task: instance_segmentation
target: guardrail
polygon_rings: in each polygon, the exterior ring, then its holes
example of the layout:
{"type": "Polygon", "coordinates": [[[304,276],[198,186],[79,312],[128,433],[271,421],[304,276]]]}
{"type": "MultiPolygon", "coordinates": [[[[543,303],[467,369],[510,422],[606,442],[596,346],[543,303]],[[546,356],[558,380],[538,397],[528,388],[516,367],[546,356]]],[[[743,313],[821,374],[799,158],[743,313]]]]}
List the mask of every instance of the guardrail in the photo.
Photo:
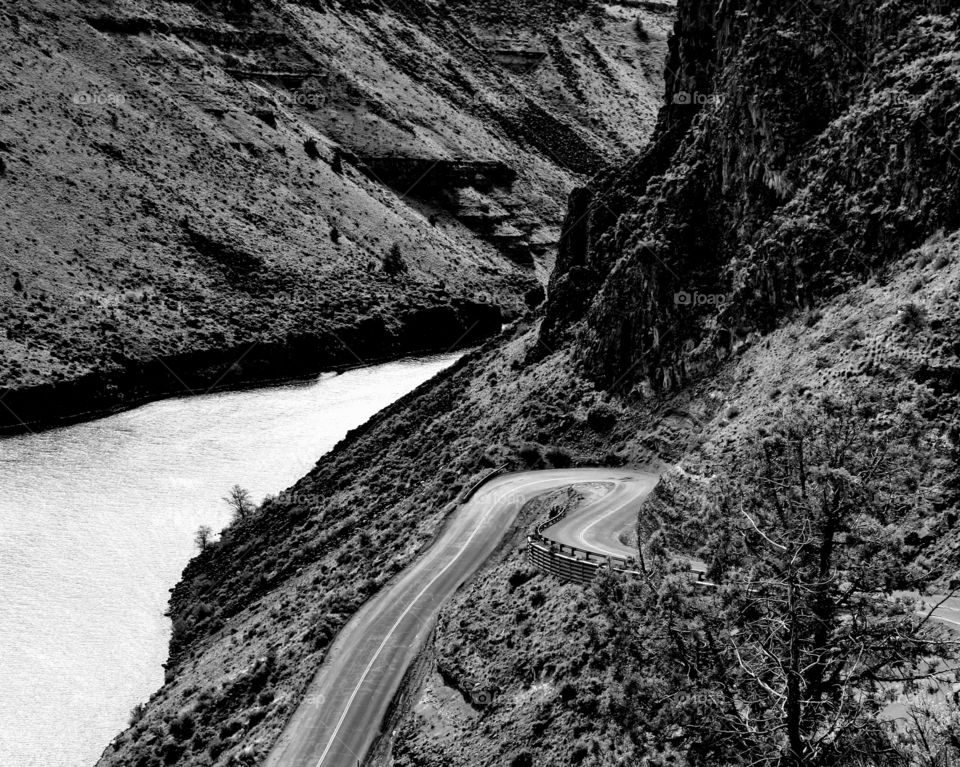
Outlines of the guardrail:
{"type": "Polygon", "coordinates": [[[505,463],[493,469],[485,475],[467,490],[462,499],[462,502],[466,502],[487,482],[504,471],[510,464],[505,463]]]}
{"type": "Polygon", "coordinates": [[[640,575],[639,571],[632,568],[630,561],[619,557],[606,556],[553,541],[538,535],[530,535],[527,540],[527,557],[531,564],[542,572],[570,581],[585,583],[592,581],[600,569],[607,569],[634,576],[640,575]]]}
{"type": "Polygon", "coordinates": [[[534,534],[535,537],[539,538],[543,538],[542,533],[543,531],[565,517],[567,512],[566,507],[561,506],[558,512],[536,527],[534,534]]]}
{"type": "MultiPolygon", "coordinates": [[[[554,525],[566,516],[566,508],[562,507],[559,511],[537,526],[534,531],[527,539],[527,559],[537,569],[565,580],[583,583],[590,582],[601,568],[634,576],[641,575],[635,560],[617,556],[602,554],[555,541],[544,535],[543,531],[554,525]]],[[[709,586],[716,585],[703,580],[704,571],[691,567],[691,573],[696,575],[698,585],[709,586]]]]}
{"type": "MultiPolygon", "coordinates": [[[[569,581],[581,583],[588,583],[593,580],[598,572],[604,569],[634,577],[642,575],[635,561],[615,556],[606,556],[554,541],[539,535],[530,535],[527,539],[527,559],[538,571],[569,581]]],[[[705,588],[715,588],[717,584],[703,579],[705,574],[702,570],[691,567],[690,574],[696,577],[695,586],[705,588]]]]}
{"type": "Polygon", "coordinates": [[[555,541],[543,535],[543,531],[554,525],[566,516],[566,507],[561,507],[558,512],[536,527],[533,534],[527,538],[527,555],[530,562],[540,570],[564,579],[583,583],[592,580],[599,569],[604,568],[631,574],[640,574],[634,568],[636,563],[622,557],[602,554],[555,541]]]}

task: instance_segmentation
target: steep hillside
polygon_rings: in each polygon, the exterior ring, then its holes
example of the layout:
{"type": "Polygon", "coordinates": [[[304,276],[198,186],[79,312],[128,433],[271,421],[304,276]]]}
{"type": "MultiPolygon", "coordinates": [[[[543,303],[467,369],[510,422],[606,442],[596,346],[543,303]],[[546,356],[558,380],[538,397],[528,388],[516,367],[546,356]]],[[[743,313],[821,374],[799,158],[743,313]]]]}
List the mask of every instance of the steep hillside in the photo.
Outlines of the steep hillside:
{"type": "MultiPolygon", "coordinates": [[[[719,487],[743,476],[751,446],[774,438],[776,419],[839,398],[853,400],[869,415],[856,424],[859,433],[883,441],[915,472],[903,486],[904,516],[888,522],[897,558],[877,564],[888,589],[910,584],[944,591],[960,586],[958,451],[960,447],[960,283],[957,209],[959,16],[945,3],[818,2],[790,5],[681,2],[664,106],[653,145],[623,172],[612,172],[572,195],[544,320],[526,361],[535,366],[570,353],[574,372],[600,384],[625,411],[652,414],[635,438],[640,444],[672,445],[663,455],[678,462],[639,517],[639,540],[704,558],[722,576],[725,532],[737,521],[717,518],[709,500],[719,487]],[[917,430],[907,442],[894,437],[902,429],[917,430]]],[[[724,704],[699,692],[685,697],[676,691],[698,687],[694,668],[665,660],[688,638],[678,622],[690,589],[656,581],[646,615],[623,584],[602,583],[584,592],[532,572],[516,554],[470,587],[443,611],[433,649],[436,671],[425,675],[384,764],[690,764],[787,764],[775,749],[754,760],[745,753],[711,752],[710,718],[724,704]],[[491,689],[492,705],[473,704],[470,689],[491,689]]],[[[920,746],[909,728],[882,729],[873,721],[859,764],[912,764],[951,759],[956,697],[941,712],[948,729],[920,746]]],[[[827,755],[802,764],[850,764],[827,755]]]]}
{"type": "MultiPolygon", "coordinates": [[[[236,525],[188,567],[170,602],[175,629],[168,679],[137,722],[106,751],[101,764],[256,763],[291,712],[337,629],[362,600],[401,568],[435,534],[457,493],[491,466],[642,465],[656,458],[677,465],[641,518],[640,540],[656,542],[657,558],[696,548],[718,572],[723,568],[722,522],[701,503],[722,482],[738,478],[749,451],[778,418],[839,396],[861,403],[859,431],[876,441],[911,430],[911,438],[893,445],[917,470],[885,532],[899,553],[884,577],[885,588],[945,588],[958,582],[958,516],[960,247],[956,230],[956,108],[958,12],[945,3],[823,0],[777,8],[769,3],[681,0],[668,63],[666,97],[653,140],[641,154],[572,193],[542,322],[523,317],[502,336],[350,435],[285,497],[266,503],[253,520],[236,525]]],[[[510,549],[445,609],[419,681],[376,758],[395,765],[739,764],[742,754],[704,750],[704,707],[662,704],[690,669],[665,660],[674,641],[664,617],[688,611],[690,591],[666,580],[662,603],[640,612],[619,583],[566,587],[529,571],[510,549]],[[481,706],[468,695],[478,685],[498,691],[491,705],[481,706]]],[[[473,4],[471,23],[482,24],[486,3],[473,4]]],[[[774,750],[762,764],[783,764],[774,750]]]]}
{"type": "MultiPolygon", "coordinates": [[[[927,583],[941,591],[960,586],[960,463],[960,392],[956,370],[960,324],[960,237],[954,235],[905,254],[896,268],[772,332],[753,347],[716,368],[712,377],[640,408],[629,397],[610,400],[619,417],[611,442],[633,463],[644,445],[677,462],[638,515],[638,538],[653,551],[657,540],[666,550],[701,557],[717,568],[717,519],[711,517],[709,500],[719,481],[741,476],[750,444],[769,435],[776,418],[827,397],[854,397],[873,406],[872,418],[857,425],[865,433],[887,434],[892,424],[917,428],[917,444],[891,446],[917,459],[924,473],[907,518],[894,526],[900,560],[882,564],[885,575],[899,583],[927,583]],[[632,433],[622,422],[639,411],[648,413],[632,433]]],[[[604,767],[623,764],[678,765],[741,764],[735,758],[696,760],[703,733],[693,725],[705,716],[696,695],[676,695],[691,684],[686,666],[664,662],[673,638],[661,631],[680,601],[668,585],[662,588],[663,601],[646,615],[636,612],[624,584],[602,582],[589,588],[563,583],[530,569],[516,536],[512,551],[443,608],[427,668],[409,694],[409,712],[395,724],[396,738],[376,763],[398,767],[453,764],[524,765],[576,763],[604,767]],[[475,702],[471,692],[488,689],[492,702],[475,702]]],[[[555,430],[545,442],[572,443],[555,430]]],[[[890,765],[923,763],[891,757],[890,765]]]]}
{"type": "MultiPolygon", "coordinates": [[[[954,361],[960,293],[960,244],[954,236],[910,254],[896,276],[862,287],[779,329],[737,359],[724,362],[711,378],[667,397],[646,400],[606,394],[580,375],[568,352],[558,352],[533,365],[524,362],[538,342],[535,327],[517,326],[501,343],[492,343],[355,431],[305,479],[263,508],[252,521],[231,527],[216,545],[190,563],[170,602],[175,631],[167,683],[149,703],[139,720],[104,753],[102,765],[135,763],[226,764],[234,755],[255,765],[293,709],[337,630],[364,599],[404,566],[436,532],[459,492],[492,467],[506,462],[514,469],[570,465],[643,465],[657,458],[680,465],[680,474],[703,480],[737,466],[745,441],[784,407],[855,385],[875,396],[893,393],[901,411],[878,415],[918,419],[933,441],[945,441],[943,426],[958,411],[957,392],[938,374],[954,361]]],[[[609,680],[634,668],[625,654],[608,663],[605,648],[619,630],[593,592],[530,573],[516,547],[534,518],[528,515],[500,561],[444,610],[434,652],[444,676],[427,666],[422,685],[410,691],[411,711],[399,719],[397,741],[378,753],[398,765],[566,763],[571,753],[582,753],[586,764],[613,765],[626,755],[640,753],[670,720],[639,725],[620,716],[631,703],[609,680]],[[471,705],[470,691],[480,686],[497,690],[493,706],[471,705]],[[507,624],[496,603],[515,607],[507,624]]],[[[901,530],[913,567],[930,567],[945,580],[957,577],[956,495],[936,497],[901,530]]],[[[671,479],[642,519],[643,540],[661,522],[678,551],[700,547],[707,528],[671,479]]],[[[956,466],[940,459],[931,464],[930,486],[956,484],[956,466]]]]}
{"type": "Polygon", "coordinates": [[[653,126],[668,16],[590,1],[558,14],[533,5],[507,30],[463,9],[427,3],[164,2],[160,0],[46,0],[5,9],[0,42],[6,62],[0,135],[0,207],[2,211],[0,389],[5,395],[0,427],[19,427],[168,392],[308,373],[322,368],[477,341],[540,299],[536,275],[551,265],[565,196],[573,184],[622,158],[653,126]],[[635,108],[613,111],[612,103],[631,103],[635,108]]]}
{"type": "MultiPolygon", "coordinates": [[[[366,598],[413,559],[436,532],[461,490],[495,466],[509,460],[517,466],[520,449],[536,440],[555,440],[550,450],[544,445],[524,454],[532,464],[637,460],[636,451],[649,455],[649,449],[631,445],[629,455],[605,458],[610,434],[601,434],[587,424],[590,410],[604,407],[592,387],[568,375],[566,363],[558,358],[524,374],[518,371],[531,342],[530,333],[516,327],[502,344],[489,344],[354,432],[297,485],[265,506],[249,523],[230,527],[217,543],[189,565],[170,599],[174,630],[167,684],[154,696],[139,719],[105,753],[101,764],[171,763],[190,764],[227,764],[236,756],[252,764],[261,759],[296,705],[336,632],[366,598]]],[[[612,435],[619,440],[634,432],[630,423],[622,423],[612,435]]]]}

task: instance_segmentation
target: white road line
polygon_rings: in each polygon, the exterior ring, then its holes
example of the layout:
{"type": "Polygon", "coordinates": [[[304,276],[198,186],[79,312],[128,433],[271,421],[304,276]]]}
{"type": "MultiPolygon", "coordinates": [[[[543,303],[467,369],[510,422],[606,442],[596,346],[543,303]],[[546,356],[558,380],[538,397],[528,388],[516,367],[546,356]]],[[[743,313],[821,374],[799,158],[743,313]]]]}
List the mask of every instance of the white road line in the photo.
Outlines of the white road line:
{"type": "MultiPolygon", "coordinates": [[[[333,745],[356,697],[367,676],[389,640],[402,621],[421,598],[432,586],[463,554],[484,523],[495,510],[499,507],[499,503],[492,503],[456,554],[423,588],[400,615],[384,638],[374,655],[369,662],[349,698],[342,714],[326,746],[315,767],[320,767],[333,745]]],[[[528,487],[532,485],[553,482],[554,480],[535,481],[521,487],[528,487]]]]}

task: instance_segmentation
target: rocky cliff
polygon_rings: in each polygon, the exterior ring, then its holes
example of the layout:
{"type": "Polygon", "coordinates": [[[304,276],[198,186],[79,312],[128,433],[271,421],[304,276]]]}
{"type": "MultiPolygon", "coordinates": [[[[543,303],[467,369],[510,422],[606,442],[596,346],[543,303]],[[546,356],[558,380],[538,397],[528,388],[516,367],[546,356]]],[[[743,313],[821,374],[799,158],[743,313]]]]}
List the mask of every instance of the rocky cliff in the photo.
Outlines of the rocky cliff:
{"type": "Polygon", "coordinates": [[[960,124],[955,107],[960,87],[957,53],[957,11],[946,2],[883,2],[826,0],[789,5],[738,1],[680,3],[667,69],[665,100],[654,137],[644,154],[623,172],[606,174],[572,196],[541,337],[543,348],[553,349],[571,334],[586,370],[607,387],[647,391],[676,388],[777,322],[875,274],[941,228],[954,229],[958,219],[960,124]]]}

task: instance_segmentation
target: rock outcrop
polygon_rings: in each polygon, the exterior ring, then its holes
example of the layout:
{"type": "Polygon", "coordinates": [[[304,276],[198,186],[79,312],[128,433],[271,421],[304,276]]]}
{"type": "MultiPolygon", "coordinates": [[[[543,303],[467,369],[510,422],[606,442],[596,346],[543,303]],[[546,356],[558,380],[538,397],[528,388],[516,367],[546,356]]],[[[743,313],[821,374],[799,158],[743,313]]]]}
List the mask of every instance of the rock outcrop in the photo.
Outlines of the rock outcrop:
{"type": "MultiPolygon", "coordinates": [[[[665,389],[685,381],[783,318],[874,274],[941,228],[954,229],[960,215],[960,121],[954,108],[960,89],[956,9],[941,0],[891,3],[867,0],[822,0],[783,8],[771,3],[740,0],[733,2],[681,2],[667,70],[665,99],[656,133],[641,158],[623,172],[604,175],[591,184],[589,250],[555,275],[541,340],[552,349],[563,332],[576,331],[579,355],[587,371],[606,387],[665,389]]],[[[571,199],[568,225],[580,225],[583,196],[571,199]]]]}

